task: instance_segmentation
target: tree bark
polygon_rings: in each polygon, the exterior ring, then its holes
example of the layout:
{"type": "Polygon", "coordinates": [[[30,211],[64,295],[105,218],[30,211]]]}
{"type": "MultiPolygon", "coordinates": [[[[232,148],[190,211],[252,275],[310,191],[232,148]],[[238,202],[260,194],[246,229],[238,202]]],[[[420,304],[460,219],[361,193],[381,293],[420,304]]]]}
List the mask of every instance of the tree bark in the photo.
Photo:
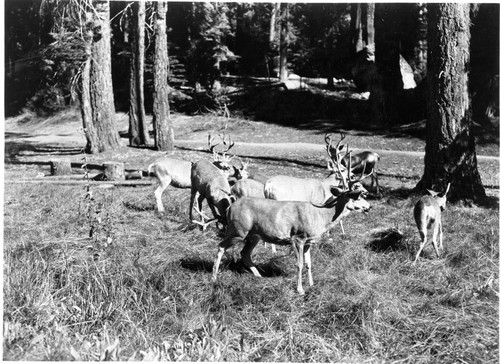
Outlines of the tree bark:
{"type": "Polygon", "coordinates": [[[361,51],[364,48],[363,35],[362,8],[363,4],[359,3],[351,3],[351,25],[352,47],[352,51],[354,55],[361,51]]]}
{"type": "Polygon", "coordinates": [[[366,4],[366,38],[365,36],[366,41],[366,45],[373,45],[375,41],[375,29],[374,25],[375,7],[375,3],[370,3],[366,4]]]}
{"type": "Polygon", "coordinates": [[[167,44],[166,21],[167,3],[163,1],[159,1],[155,3],[156,8],[154,29],[155,41],[154,64],[153,68],[154,78],[153,124],[155,132],[155,148],[159,150],[172,150],[174,147],[174,133],[170,115],[168,96],[168,57],[167,44]]]}
{"type": "Polygon", "coordinates": [[[278,11],[278,3],[272,3],[271,16],[270,22],[269,37],[270,49],[272,49],[272,44],[274,43],[276,35],[275,36],[276,30],[276,18],[278,11]]]}
{"type": "Polygon", "coordinates": [[[372,85],[370,90],[370,99],[375,123],[386,125],[396,124],[400,118],[400,114],[401,96],[403,88],[403,83],[400,68],[400,11],[399,7],[407,5],[405,4],[383,3],[378,3],[375,8],[375,62],[377,69],[377,75],[376,80],[372,85]]]}
{"type": "Polygon", "coordinates": [[[449,181],[451,188],[448,196],[450,200],[472,200],[477,201],[485,197],[485,191],[477,167],[474,137],[472,133],[471,122],[471,102],[468,87],[469,80],[470,42],[470,3],[445,3],[441,4],[428,4],[428,64],[429,92],[426,147],[424,174],[416,189],[428,188],[439,191],[444,189],[449,181]]]}
{"type": "Polygon", "coordinates": [[[129,98],[130,102],[129,113],[129,143],[134,146],[145,145],[149,143],[149,138],[146,121],[144,102],[144,76],[145,42],[145,2],[141,1],[135,1],[132,7],[131,26],[131,49],[130,72],[130,94],[129,98]]]}
{"type": "Polygon", "coordinates": [[[89,57],[82,70],[80,90],[80,98],[83,124],[87,140],[86,153],[96,153],[116,148],[121,145],[120,137],[115,124],[115,112],[111,71],[111,52],[109,14],[109,1],[93,1],[94,9],[93,19],[94,28],[88,32],[90,43],[87,47],[87,53],[89,57]]]}
{"type": "Polygon", "coordinates": [[[282,83],[288,79],[287,56],[289,41],[289,22],[288,18],[289,12],[289,3],[280,3],[280,64],[279,79],[282,83]]]}

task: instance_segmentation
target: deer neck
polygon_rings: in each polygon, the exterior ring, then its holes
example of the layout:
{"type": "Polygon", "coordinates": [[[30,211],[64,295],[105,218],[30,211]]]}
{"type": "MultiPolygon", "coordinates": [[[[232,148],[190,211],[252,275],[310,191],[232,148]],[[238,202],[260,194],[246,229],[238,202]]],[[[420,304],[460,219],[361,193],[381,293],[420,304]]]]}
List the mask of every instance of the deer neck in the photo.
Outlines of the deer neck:
{"type": "Polygon", "coordinates": [[[344,218],[351,212],[347,207],[346,201],[338,201],[334,206],[330,208],[325,208],[324,216],[326,220],[326,225],[327,231],[335,226],[344,218]]]}

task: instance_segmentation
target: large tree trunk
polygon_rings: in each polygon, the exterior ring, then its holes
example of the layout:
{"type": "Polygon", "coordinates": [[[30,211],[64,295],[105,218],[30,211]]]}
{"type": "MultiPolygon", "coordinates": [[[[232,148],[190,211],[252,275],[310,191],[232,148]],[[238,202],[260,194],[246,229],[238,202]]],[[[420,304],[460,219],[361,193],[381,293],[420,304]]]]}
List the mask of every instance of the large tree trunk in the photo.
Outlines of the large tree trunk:
{"type": "Polygon", "coordinates": [[[403,82],[400,67],[400,6],[407,6],[406,4],[382,3],[377,3],[375,9],[375,60],[378,77],[371,86],[370,93],[370,101],[372,106],[373,118],[375,123],[389,125],[397,123],[400,118],[401,95],[403,88],[403,82]]]}
{"type": "Polygon", "coordinates": [[[129,112],[129,143],[133,146],[145,145],[149,143],[149,137],[145,119],[144,94],[144,69],[145,47],[145,2],[141,1],[135,1],[132,7],[131,26],[131,49],[130,72],[130,93],[129,99],[130,103],[129,112]]]}
{"type": "Polygon", "coordinates": [[[375,3],[370,3],[366,4],[366,34],[365,38],[366,42],[366,45],[373,45],[375,41],[375,28],[374,24],[375,10],[375,3]]]}
{"type": "Polygon", "coordinates": [[[278,11],[278,8],[279,4],[277,3],[272,3],[271,16],[270,22],[269,37],[270,49],[272,49],[272,44],[274,43],[276,35],[276,19],[278,11]]]}
{"type": "Polygon", "coordinates": [[[449,198],[453,200],[478,200],[484,197],[485,193],[477,167],[474,138],[472,134],[471,123],[471,102],[468,87],[469,80],[470,38],[470,3],[445,3],[441,4],[428,4],[428,63],[429,93],[425,166],[424,174],[416,189],[428,188],[443,191],[447,183],[451,183],[449,198]]]}
{"type": "Polygon", "coordinates": [[[154,4],[156,8],[154,29],[155,39],[155,43],[154,64],[153,68],[154,76],[154,91],[153,114],[153,122],[155,133],[155,148],[159,150],[172,150],[174,147],[174,133],[172,123],[170,117],[168,95],[168,60],[167,43],[166,22],[167,2],[159,1],[154,4]]]}
{"type": "Polygon", "coordinates": [[[280,6],[280,58],[279,79],[282,83],[288,79],[287,56],[289,41],[289,5],[288,3],[281,3],[280,6]]]}
{"type": "Polygon", "coordinates": [[[351,26],[352,47],[352,51],[354,55],[361,51],[364,47],[363,36],[363,27],[362,6],[365,4],[357,3],[352,3],[350,13],[351,19],[350,28],[351,26]]]}
{"type": "Polygon", "coordinates": [[[85,63],[82,75],[80,95],[83,121],[87,141],[86,152],[91,153],[96,153],[116,148],[121,145],[119,135],[115,123],[115,112],[111,71],[111,54],[109,12],[109,1],[94,1],[94,12],[93,16],[94,26],[90,37],[91,43],[88,49],[89,60],[85,63]]]}

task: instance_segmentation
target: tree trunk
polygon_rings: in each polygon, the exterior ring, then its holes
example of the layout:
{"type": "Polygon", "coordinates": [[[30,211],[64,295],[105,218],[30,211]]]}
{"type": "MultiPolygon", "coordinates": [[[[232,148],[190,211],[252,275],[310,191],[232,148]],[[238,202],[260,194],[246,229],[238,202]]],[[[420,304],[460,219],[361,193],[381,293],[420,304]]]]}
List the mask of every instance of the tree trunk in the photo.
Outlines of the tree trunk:
{"type": "Polygon", "coordinates": [[[167,43],[166,22],[167,2],[159,1],[155,3],[156,9],[154,31],[155,41],[154,64],[153,68],[154,78],[153,124],[155,132],[155,148],[159,150],[172,150],[174,147],[174,133],[169,111],[168,90],[168,58],[167,43]]]}
{"type": "Polygon", "coordinates": [[[133,146],[145,145],[149,143],[149,137],[145,118],[144,95],[144,74],[145,42],[145,2],[141,1],[135,1],[132,7],[132,13],[130,25],[131,27],[131,49],[130,72],[130,94],[129,99],[130,103],[129,112],[129,143],[133,146]]]}
{"type": "Polygon", "coordinates": [[[375,8],[375,60],[377,71],[376,81],[371,85],[370,94],[370,101],[372,106],[373,118],[375,123],[386,125],[394,124],[400,120],[400,114],[401,96],[403,88],[403,83],[400,68],[400,17],[399,12],[401,6],[406,6],[406,4],[383,3],[378,3],[375,8]]]}
{"type": "Polygon", "coordinates": [[[416,188],[420,189],[427,188],[439,191],[445,189],[447,182],[452,183],[449,195],[449,200],[479,200],[485,196],[485,191],[478,172],[474,138],[472,134],[471,123],[471,102],[468,87],[469,78],[470,40],[470,3],[444,3],[442,4],[428,4],[428,64],[429,92],[426,147],[424,175],[416,188]]]}
{"type": "Polygon", "coordinates": [[[351,3],[351,25],[352,47],[352,51],[354,55],[361,51],[364,47],[363,38],[363,33],[362,10],[362,5],[365,4],[357,3],[351,3]]]}
{"type": "Polygon", "coordinates": [[[278,11],[278,3],[272,3],[272,6],[270,24],[269,37],[270,49],[272,49],[272,44],[274,43],[276,35],[276,18],[278,11]]]}
{"type": "Polygon", "coordinates": [[[280,64],[279,79],[282,83],[288,79],[287,56],[288,47],[289,43],[289,24],[288,20],[289,8],[289,3],[280,3],[280,64]]]}
{"type": "Polygon", "coordinates": [[[374,25],[375,7],[375,3],[370,3],[366,4],[366,36],[365,41],[367,46],[369,45],[373,45],[375,41],[375,29],[374,25]]]}
{"type": "Polygon", "coordinates": [[[87,140],[86,152],[91,153],[96,153],[116,148],[121,145],[120,138],[115,123],[115,112],[111,71],[111,54],[109,12],[109,1],[94,1],[93,30],[89,31],[91,42],[87,50],[89,57],[83,68],[80,89],[80,95],[83,123],[87,140]]]}

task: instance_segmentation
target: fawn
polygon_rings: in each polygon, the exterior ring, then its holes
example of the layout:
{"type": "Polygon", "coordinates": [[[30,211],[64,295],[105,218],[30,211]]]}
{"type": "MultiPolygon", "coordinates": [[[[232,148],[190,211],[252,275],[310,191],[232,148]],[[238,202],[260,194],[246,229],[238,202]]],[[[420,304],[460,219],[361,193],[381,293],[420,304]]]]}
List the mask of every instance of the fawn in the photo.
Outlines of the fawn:
{"type": "Polygon", "coordinates": [[[430,190],[426,190],[431,194],[422,197],[416,204],[414,208],[414,216],[420,235],[422,242],[414,260],[414,264],[416,263],[427,241],[427,229],[432,229],[432,242],[438,259],[440,256],[437,243],[437,238],[438,232],[440,241],[439,249],[443,250],[442,233],[442,226],[441,211],[445,210],[446,206],[446,196],[451,185],[448,183],[445,193],[440,193],[430,190]]]}

